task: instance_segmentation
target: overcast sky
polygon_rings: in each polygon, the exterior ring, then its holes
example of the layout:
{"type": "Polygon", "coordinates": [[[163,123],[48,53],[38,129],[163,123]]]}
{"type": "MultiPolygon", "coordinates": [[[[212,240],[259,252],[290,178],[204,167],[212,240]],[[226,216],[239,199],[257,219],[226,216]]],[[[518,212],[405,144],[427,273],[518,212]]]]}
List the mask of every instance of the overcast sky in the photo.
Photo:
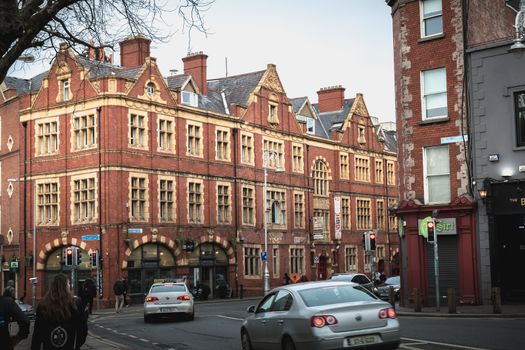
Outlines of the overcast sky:
{"type": "MultiPolygon", "coordinates": [[[[383,0],[217,0],[205,15],[210,34],[206,37],[197,31],[192,34],[191,51],[202,51],[208,55],[208,79],[225,76],[225,57],[228,61],[228,76],[266,69],[268,63],[275,64],[288,97],[308,96],[311,102],[317,102],[317,92],[321,87],[340,85],[346,88],[345,94],[347,98],[353,98],[357,92],[363,93],[370,114],[377,117],[382,121],[395,121],[394,98],[392,33],[390,9],[383,0]]],[[[182,57],[186,56],[188,49],[187,35],[178,31],[168,43],[152,43],[152,52],[164,75],[169,75],[169,69],[177,69],[182,72],[182,57]]],[[[167,23],[174,23],[173,29],[181,26],[177,14],[169,14],[166,18],[167,23]]]]}

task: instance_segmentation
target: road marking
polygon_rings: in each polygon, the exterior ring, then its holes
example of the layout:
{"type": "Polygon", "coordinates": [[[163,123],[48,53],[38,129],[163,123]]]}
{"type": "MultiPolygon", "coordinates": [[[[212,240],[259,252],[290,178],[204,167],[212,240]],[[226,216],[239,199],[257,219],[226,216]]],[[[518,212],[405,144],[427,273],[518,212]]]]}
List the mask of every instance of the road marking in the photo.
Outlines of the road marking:
{"type": "Polygon", "coordinates": [[[420,339],[408,338],[404,338],[403,336],[402,340],[405,340],[415,342],[423,342],[427,344],[431,344],[445,346],[461,349],[476,350],[491,350],[489,349],[475,347],[465,346],[447,343],[431,341],[420,339]]]}
{"type": "Polygon", "coordinates": [[[145,342],[149,342],[149,340],[143,338],[139,338],[140,341],[145,342]]]}
{"type": "Polygon", "coordinates": [[[127,335],[130,337],[134,339],[135,339],[139,338],[133,335],[127,335]]]}
{"type": "Polygon", "coordinates": [[[220,318],[221,318],[233,320],[239,321],[243,321],[245,319],[243,318],[239,318],[227,316],[221,315],[213,315],[220,318]]]}

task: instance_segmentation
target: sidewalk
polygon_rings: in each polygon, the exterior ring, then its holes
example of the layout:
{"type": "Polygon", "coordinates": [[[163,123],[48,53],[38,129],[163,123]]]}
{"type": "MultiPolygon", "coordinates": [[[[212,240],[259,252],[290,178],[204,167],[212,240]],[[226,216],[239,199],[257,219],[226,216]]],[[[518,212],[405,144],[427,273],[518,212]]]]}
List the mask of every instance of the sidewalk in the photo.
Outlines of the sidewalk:
{"type": "Polygon", "coordinates": [[[402,307],[396,304],[396,310],[399,316],[411,316],[434,317],[465,317],[488,318],[525,318],[525,304],[505,304],[501,306],[502,312],[496,315],[493,311],[493,305],[457,305],[455,314],[448,313],[448,304],[442,305],[441,304],[440,311],[436,311],[436,307],[422,307],[422,312],[415,312],[414,308],[402,307]]]}

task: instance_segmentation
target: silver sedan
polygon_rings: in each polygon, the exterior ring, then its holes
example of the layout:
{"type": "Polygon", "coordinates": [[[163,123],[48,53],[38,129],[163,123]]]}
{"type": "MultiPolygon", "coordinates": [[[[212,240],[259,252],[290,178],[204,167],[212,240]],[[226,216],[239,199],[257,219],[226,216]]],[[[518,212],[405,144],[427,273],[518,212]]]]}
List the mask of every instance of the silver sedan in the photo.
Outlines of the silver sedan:
{"type": "Polygon", "coordinates": [[[194,302],[193,297],[185,284],[186,283],[174,283],[168,282],[166,283],[154,283],[146,296],[144,304],[144,322],[148,322],[154,317],[162,317],[173,316],[179,314],[186,316],[189,320],[193,320],[194,316],[194,302]]]}
{"type": "Polygon", "coordinates": [[[354,283],[329,281],[287,285],[274,289],[264,297],[257,307],[253,306],[247,309],[250,314],[243,322],[241,329],[242,350],[261,349],[309,350],[338,349],[359,347],[389,349],[397,349],[400,342],[400,330],[395,310],[387,303],[379,299],[363,287],[354,283]]]}

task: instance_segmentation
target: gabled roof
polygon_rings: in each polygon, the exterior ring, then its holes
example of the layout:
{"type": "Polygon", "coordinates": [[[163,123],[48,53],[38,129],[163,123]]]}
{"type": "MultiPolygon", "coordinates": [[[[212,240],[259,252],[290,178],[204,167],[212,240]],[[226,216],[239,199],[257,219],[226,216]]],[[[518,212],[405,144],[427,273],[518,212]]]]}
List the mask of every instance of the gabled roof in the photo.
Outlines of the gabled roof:
{"type": "Polygon", "coordinates": [[[297,98],[290,98],[289,101],[292,105],[293,110],[295,114],[298,114],[308,99],[307,97],[299,97],[297,98]]]}
{"type": "MultiPolygon", "coordinates": [[[[318,116],[318,119],[326,131],[327,136],[329,139],[329,132],[332,130],[341,130],[348,116],[355,99],[345,99],[343,106],[340,110],[336,111],[326,112],[320,113],[319,110],[318,104],[312,104],[312,106],[315,110],[318,116]]],[[[325,137],[325,136],[319,135],[317,136],[325,137]]],[[[316,129],[316,135],[317,133],[317,127],[316,129]]]]}
{"type": "Polygon", "coordinates": [[[8,90],[9,89],[15,89],[18,96],[24,94],[31,92],[35,92],[39,90],[42,84],[43,79],[47,76],[47,71],[29,79],[18,78],[9,76],[4,79],[4,82],[8,90]]]}
{"type": "Polygon", "coordinates": [[[186,74],[180,74],[178,75],[174,75],[167,78],[167,84],[169,88],[178,91],[182,89],[185,84],[189,81],[191,76],[186,74]]]}
{"type": "Polygon", "coordinates": [[[396,131],[390,130],[383,130],[384,139],[385,151],[387,151],[392,152],[397,154],[397,140],[396,131]]]}
{"type": "Polygon", "coordinates": [[[239,75],[210,80],[207,81],[208,95],[210,95],[210,91],[214,91],[220,95],[221,92],[224,92],[227,105],[234,104],[242,106],[247,106],[249,97],[261,80],[266,70],[239,75]]]}

